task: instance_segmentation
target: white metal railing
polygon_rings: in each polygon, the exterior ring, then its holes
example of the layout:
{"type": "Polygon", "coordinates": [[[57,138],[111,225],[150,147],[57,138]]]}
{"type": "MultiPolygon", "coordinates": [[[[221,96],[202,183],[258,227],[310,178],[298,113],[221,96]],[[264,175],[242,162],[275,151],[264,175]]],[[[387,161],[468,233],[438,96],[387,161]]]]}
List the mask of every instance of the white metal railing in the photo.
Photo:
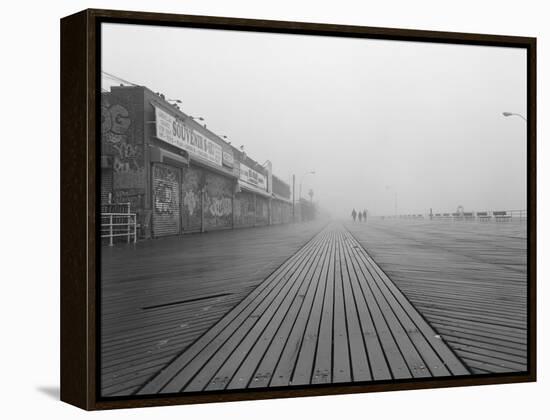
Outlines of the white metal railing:
{"type": "Polygon", "coordinates": [[[495,210],[493,211],[477,211],[458,213],[432,213],[431,218],[433,220],[451,220],[458,221],[462,220],[495,221],[509,221],[514,220],[523,221],[527,221],[527,210],[495,210]]]}
{"type": "Polygon", "coordinates": [[[437,212],[422,214],[402,214],[390,216],[379,216],[383,219],[410,219],[452,221],[474,220],[483,221],[509,221],[513,220],[522,221],[527,221],[527,210],[495,210],[493,211],[476,211],[457,213],[459,212],[449,212],[441,213],[437,212]]]}
{"type": "Polygon", "coordinates": [[[507,214],[509,214],[512,219],[516,218],[520,220],[527,220],[527,210],[506,210],[507,214]]]}
{"type": "Polygon", "coordinates": [[[113,246],[114,239],[120,237],[126,237],[128,244],[132,241],[136,244],[137,238],[137,218],[135,213],[131,213],[101,213],[101,239],[108,239],[109,246],[113,246]]]}

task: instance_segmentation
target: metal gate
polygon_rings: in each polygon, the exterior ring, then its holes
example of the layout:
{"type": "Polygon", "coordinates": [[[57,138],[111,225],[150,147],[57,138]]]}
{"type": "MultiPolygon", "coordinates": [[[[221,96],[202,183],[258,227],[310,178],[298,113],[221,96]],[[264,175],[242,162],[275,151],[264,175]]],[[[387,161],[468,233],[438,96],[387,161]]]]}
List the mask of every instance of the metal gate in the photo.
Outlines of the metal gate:
{"type": "Polygon", "coordinates": [[[152,197],[153,198],[152,209],[153,234],[155,237],[179,234],[181,230],[180,205],[180,181],[181,177],[179,169],[164,164],[154,163],[152,170],[152,188],[153,192],[152,197]]]}

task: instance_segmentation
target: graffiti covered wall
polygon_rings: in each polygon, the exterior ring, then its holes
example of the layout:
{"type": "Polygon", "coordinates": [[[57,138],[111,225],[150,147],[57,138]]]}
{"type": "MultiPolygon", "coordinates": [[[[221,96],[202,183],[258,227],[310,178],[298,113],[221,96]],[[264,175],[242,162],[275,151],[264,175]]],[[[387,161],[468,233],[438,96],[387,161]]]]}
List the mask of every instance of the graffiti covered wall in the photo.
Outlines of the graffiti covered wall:
{"type": "Polygon", "coordinates": [[[241,227],[248,226],[254,226],[255,220],[255,214],[254,195],[250,193],[246,192],[240,192],[235,195],[235,226],[241,227]]]}
{"type": "Polygon", "coordinates": [[[176,168],[161,164],[153,164],[153,177],[152,182],[153,192],[153,232],[156,237],[161,236],[178,234],[181,231],[180,226],[180,171],[176,168]]]}
{"type": "Polygon", "coordinates": [[[191,167],[181,169],[183,174],[181,187],[182,191],[182,201],[181,205],[182,217],[182,223],[183,231],[186,232],[200,231],[201,227],[201,221],[202,203],[201,192],[204,181],[204,174],[202,169],[191,167]]]}
{"type": "Polygon", "coordinates": [[[102,135],[101,154],[113,157],[113,190],[128,189],[145,189],[145,166],[142,136],[137,136],[134,125],[136,121],[132,106],[121,98],[110,94],[102,94],[102,135]]]}
{"type": "Polygon", "coordinates": [[[233,192],[235,181],[213,173],[205,173],[205,189],[204,200],[205,210],[204,215],[205,229],[210,230],[218,228],[228,228],[232,226],[233,220],[233,192]]]}
{"type": "Polygon", "coordinates": [[[268,201],[265,197],[257,196],[256,199],[256,218],[255,225],[267,225],[269,222],[269,208],[268,201]]]}

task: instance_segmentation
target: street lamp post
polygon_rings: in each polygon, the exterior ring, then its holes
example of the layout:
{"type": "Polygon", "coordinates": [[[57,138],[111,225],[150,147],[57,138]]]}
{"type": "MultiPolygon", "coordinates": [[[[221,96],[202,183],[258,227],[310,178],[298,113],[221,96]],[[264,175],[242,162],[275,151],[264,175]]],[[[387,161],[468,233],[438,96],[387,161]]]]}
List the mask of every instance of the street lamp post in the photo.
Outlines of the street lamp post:
{"type": "Polygon", "coordinates": [[[502,112],[502,115],[505,117],[516,116],[522,119],[526,122],[527,122],[527,119],[522,115],[518,113],[506,112],[502,112]]]}
{"type": "Polygon", "coordinates": [[[298,201],[300,205],[300,220],[303,221],[302,212],[301,197],[302,199],[302,184],[304,177],[310,174],[314,175],[315,173],[315,171],[309,171],[305,173],[304,173],[301,178],[300,180],[299,189],[299,194],[298,201]]]}

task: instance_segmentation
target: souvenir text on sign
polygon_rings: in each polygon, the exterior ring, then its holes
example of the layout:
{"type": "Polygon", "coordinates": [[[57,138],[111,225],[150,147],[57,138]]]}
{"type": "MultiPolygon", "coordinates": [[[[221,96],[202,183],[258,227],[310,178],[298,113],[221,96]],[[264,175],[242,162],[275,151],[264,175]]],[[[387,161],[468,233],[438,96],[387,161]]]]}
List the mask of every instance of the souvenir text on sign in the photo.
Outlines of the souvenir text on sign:
{"type": "Polygon", "coordinates": [[[263,190],[267,191],[267,186],[266,177],[260,173],[256,171],[241,163],[240,165],[239,179],[247,183],[255,186],[263,190]]]}
{"type": "Polygon", "coordinates": [[[161,140],[181,149],[188,151],[192,157],[198,157],[222,167],[222,147],[204,136],[190,127],[184,124],[184,121],[171,115],[155,105],[156,132],[156,137],[161,140]]]}

